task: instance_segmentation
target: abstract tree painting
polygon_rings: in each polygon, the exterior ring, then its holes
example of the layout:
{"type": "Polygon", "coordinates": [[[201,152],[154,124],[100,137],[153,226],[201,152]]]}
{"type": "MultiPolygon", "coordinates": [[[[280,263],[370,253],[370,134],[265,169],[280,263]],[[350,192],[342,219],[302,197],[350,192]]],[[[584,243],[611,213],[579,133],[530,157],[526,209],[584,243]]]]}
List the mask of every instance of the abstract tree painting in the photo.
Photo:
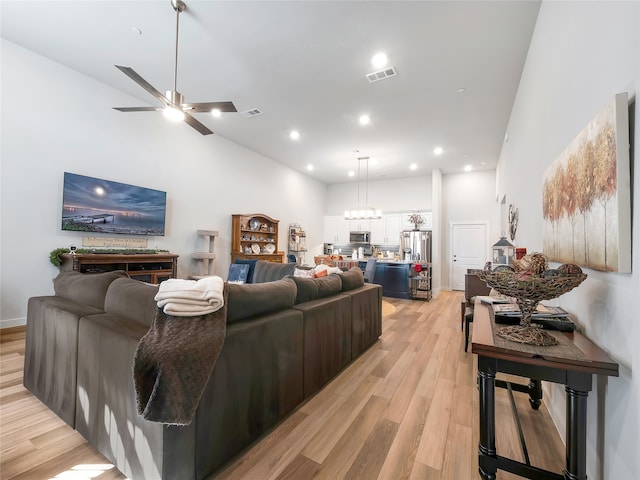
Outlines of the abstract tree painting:
{"type": "Polygon", "coordinates": [[[627,92],[615,96],[569,145],[545,172],[543,183],[543,250],[550,260],[562,263],[574,263],[597,270],[626,273],[631,272],[631,228],[628,107],[627,92]]]}

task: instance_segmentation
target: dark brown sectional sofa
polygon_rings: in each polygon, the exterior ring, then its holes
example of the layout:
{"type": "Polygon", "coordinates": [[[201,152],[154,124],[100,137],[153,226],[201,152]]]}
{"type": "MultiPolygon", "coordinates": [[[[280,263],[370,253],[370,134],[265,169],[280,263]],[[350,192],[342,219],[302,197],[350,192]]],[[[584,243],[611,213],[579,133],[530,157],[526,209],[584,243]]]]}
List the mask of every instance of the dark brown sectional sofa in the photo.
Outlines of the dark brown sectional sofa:
{"type": "MultiPolygon", "coordinates": [[[[288,277],[278,280],[273,266],[263,264],[266,282],[246,285],[228,284],[227,323],[225,342],[191,424],[185,427],[150,422],[138,415],[132,371],[135,351],[141,337],[148,331],[157,308],[153,299],[158,288],[127,278],[124,272],[87,275],[74,272],[61,273],[54,281],[55,296],[31,297],[28,305],[24,379],[25,386],[62,419],[77,430],[121,471],[132,479],[202,479],[212,474],[316,392],[355,358],[375,342],[381,334],[381,286],[363,283],[361,270],[356,269],[318,279],[288,277]]],[[[260,266],[255,267],[260,282],[260,266]]]]}

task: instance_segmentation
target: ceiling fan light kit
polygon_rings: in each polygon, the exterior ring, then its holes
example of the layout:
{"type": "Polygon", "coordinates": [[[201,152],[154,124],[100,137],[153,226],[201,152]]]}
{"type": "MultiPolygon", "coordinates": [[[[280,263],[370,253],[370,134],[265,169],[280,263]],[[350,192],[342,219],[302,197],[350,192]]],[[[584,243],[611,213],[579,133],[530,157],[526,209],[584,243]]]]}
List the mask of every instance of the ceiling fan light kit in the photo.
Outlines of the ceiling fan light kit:
{"type": "Polygon", "coordinates": [[[179,14],[186,9],[186,4],[181,0],[171,0],[172,7],[176,12],[176,31],[174,77],[174,88],[163,95],[154,87],[130,67],[116,65],[117,68],[152,95],[164,104],[160,107],[114,107],[114,109],[123,112],[163,111],[164,116],[174,121],[183,121],[203,135],[214,134],[211,130],[190,114],[203,112],[210,113],[215,117],[219,116],[221,112],[237,112],[236,108],[232,101],[197,103],[184,103],[184,96],[177,91],[178,40],[179,26],[179,14]]]}
{"type": "Polygon", "coordinates": [[[180,109],[175,107],[169,106],[168,106],[163,109],[163,113],[166,118],[172,121],[182,121],[185,119],[185,115],[183,111],[180,109]]]}

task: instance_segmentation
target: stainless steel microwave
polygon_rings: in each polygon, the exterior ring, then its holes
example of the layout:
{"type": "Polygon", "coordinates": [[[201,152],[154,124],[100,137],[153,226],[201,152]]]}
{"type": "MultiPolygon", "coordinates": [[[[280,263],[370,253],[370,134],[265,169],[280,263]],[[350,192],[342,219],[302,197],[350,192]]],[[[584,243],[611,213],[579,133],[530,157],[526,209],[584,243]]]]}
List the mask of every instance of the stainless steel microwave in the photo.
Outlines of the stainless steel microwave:
{"type": "Polygon", "coordinates": [[[351,231],[350,234],[350,243],[353,244],[364,244],[369,245],[370,243],[370,232],[360,231],[351,231]]]}

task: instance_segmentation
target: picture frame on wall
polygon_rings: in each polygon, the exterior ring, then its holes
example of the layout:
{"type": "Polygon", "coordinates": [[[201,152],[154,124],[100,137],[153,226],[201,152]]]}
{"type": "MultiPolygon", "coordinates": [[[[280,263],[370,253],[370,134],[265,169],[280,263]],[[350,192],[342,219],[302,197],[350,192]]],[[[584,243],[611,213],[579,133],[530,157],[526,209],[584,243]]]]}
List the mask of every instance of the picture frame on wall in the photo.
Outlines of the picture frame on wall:
{"type": "Polygon", "coordinates": [[[562,263],[573,263],[596,270],[625,273],[631,272],[631,208],[629,138],[629,117],[628,94],[624,92],[616,95],[573,140],[546,171],[543,180],[543,251],[550,261],[562,263]]]}

